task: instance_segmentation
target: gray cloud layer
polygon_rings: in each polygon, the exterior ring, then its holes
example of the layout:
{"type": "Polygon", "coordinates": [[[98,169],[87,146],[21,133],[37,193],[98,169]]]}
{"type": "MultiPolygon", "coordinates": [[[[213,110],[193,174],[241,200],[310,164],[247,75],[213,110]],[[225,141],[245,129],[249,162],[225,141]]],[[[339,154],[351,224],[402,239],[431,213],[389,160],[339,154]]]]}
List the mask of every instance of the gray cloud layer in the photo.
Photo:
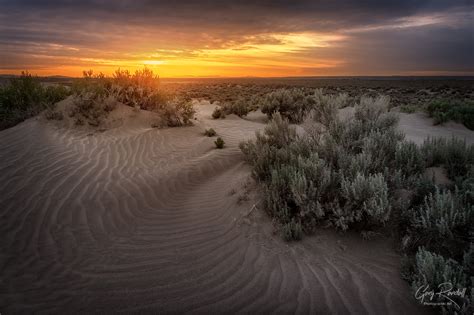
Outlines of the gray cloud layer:
{"type": "Polygon", "coordinates": [[[473,13],[474,7],[469,0],[451,0],[347,1],[342,0],[328,1],[136,1],[127,0],[45,1],[10,1],[0,0],[0,69],[31,66],[35,63],[52,63],[72,55],[106,58],[113,57],[123,44],[138,45],[143,49],[187,49],[216,48],[247,41],[249,36],[273,33],[309,32],[346,34],[347,40],[336,48],[301,52],[313,58],[337,57],[346,62],[345,66],[360,74],[375,72],[393,73],[402,71],[415,73],[429,71],[457,73],[474,73],[474,36],[473,13]],[[420,17],[428,17],[428,23],[419,25],[415,22],[420,17]],[[76,47],[79,51],[62,48],[56,45],[76,47]],[[440,18],[433,23],[429,18],[434,16],[440,18]],[[407,27],[402,25],[408,20],[407,27]]]}

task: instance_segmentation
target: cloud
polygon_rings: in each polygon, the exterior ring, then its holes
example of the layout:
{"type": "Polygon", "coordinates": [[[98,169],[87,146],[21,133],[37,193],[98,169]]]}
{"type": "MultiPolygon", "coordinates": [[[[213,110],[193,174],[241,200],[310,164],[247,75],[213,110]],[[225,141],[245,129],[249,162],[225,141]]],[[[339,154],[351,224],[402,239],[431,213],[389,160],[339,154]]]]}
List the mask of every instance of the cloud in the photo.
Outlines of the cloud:
{"type": "Polygon", "coordinates": [[[271,69],[272,65],[281,71],[277,75],[294,74],[393,74],[401,72],[436,71],[459,73],[473,71],[472,61],[465,56],[472,54],[473,38],[472,25],[474,6],[466,0],[377,1],[373,0],[359,1],[269,1],[158,1],[104,0],[66,1],[24,0],[10,1],[0,0],[0,71],[34,67],[56,72],[64,65],[81,67],[132,66],[138,63],[157,66],[159,70],[177,69],[179,61],[194,68],[186,68],[195,75],[199,75],[198,70],[209,65],[218,75],[224,64],[226,73],[238,75],[238,69],[245,64],[245,71],[252,71],[251,64],[257,68],[264,64],[271,69]],[[201,60],[203,67],[197,66],[201,60]]]}

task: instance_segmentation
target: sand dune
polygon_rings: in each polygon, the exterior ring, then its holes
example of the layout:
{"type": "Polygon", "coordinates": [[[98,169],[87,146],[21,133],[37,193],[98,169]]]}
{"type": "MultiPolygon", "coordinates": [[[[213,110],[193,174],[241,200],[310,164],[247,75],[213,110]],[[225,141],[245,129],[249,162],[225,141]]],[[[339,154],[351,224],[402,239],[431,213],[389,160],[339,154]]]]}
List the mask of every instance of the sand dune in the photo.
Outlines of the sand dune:
{"type": "MultiPolygon", "coordinates": [[[[19,312],[135,312],[142,311],[165,312],[252,312],[413,314],[425,311],[415,303],[408,285],[400,278],[399,257],[386,239],[365,241],[350,233],[341,234],[323,229],[300,242],[287,244],[274,234],[271,222],[259,208],[246,216],[258,199],[255,191],[250,191],[249,200],[238,202],[248,182],[249,171],[238,148],[239,141],[252,137],[264,125],[257,113],[244,120],[232,115],[223,120],[210,120],[213,105],[201,105],[194,126],[168,129],[154,129],[132,117],[116,128],[91,135],[83,131],[65,130],[37,119],[31,119],[13,128],[0,132],[0,229],[2,237],[0,244],[0,312],[7,314],[19,312]],[[203,129],[212,127],[226,140],[226,149],[214,150],[214,139],[202,136],[203,129]]],[[[401,123],[402,129],[419,134],[419,129],[410,126],[412,116],[406,116],[401,123]]]]}

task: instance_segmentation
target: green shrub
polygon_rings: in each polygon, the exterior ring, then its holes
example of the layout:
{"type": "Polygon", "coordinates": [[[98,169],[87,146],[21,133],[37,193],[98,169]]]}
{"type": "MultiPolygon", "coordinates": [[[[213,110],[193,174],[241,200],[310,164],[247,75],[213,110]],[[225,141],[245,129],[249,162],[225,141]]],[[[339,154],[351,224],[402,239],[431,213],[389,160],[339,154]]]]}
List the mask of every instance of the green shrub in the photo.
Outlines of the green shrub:
{"type": "Polygon", "coordinates": [[[120,102],[135,109],[142,109],[157,112],[162,116],[166,126],[172,127],[192,124],[192,119],[195,113],[192,103],[189,99],[176,97],[172,94],[159,89],[159,78],[149,69],[136,70],[133,75],[127,70],[118,69],[111,78],[106,77],[102,74],[94,75],[92,70],[84,71],[83,78],[76,80],[73,85],[72,90],[76,96],[87,95],[91,99],[97,100],[109,97],[113,97],[120,102]]]}
{"type": "Polygon", "coordinates": [[[221,149],[223,148],[225,143],[223,139],[220,137],[219,137],[214,141],[216,148],[221,149]]]}
{"type": "Polygon", "coordinates": [[[305,231],[311,231],[320,221],[329,221],[344,230],[352,226],[367,229],[383,224],[388,220],[391,211],[388,183],[385,179],[384,174],[394,175],[386,168],[394,163],[398,143],[404,138],[395,129],[396,117],[376,106],[387,105],[385,98],[380,98],[373,100],[363,99],[356,109],[356,116],[346,121],[339,121],[331,108],[345,105],[347,96],[337,97],[318,97],[318,103],[322,104],[318,119],[326,124],[327,128],[302,136],[298,136],[294,127],[278,113],[274,114],[272,119],[265,128],[263,134],[257,131],[255,140],[241,143],[240,147],[248,162],[252,164],[252,173],[264,186],[265,209],[283,225],[295,221],[300,223],[305,231]]]}
{"type": "Polygon", "coordinates": [[[70,90],[66,87],[61,85],[51,85],[53,86],[49,86],[44,89],[44,102],[47,104],[51,104],[49,105],[55,104],[65,99],[71,94],[70,90]]]}
{"type": "Polygon", "coordinates": [[[256,132],[256,139],[240,143],[239,147],[244,154],[247,161],[253,165],[252,172],[257,179],[264,180],[269,179],[271,175],[271,171],[281,163],[297,153],[299,149],[295,127],[290,126],[288,120],[283,118],[278,112],[269,123],[265,126],[263,134],[260,132],[256,132]]]}
{"type": "Polygon", "coordinates": [[[415,230],[414,234],[422,235],[424,245],[430,249],[439,252],[449,253],[451,257],[459,257],[468,241],[471,228],[474,224],[474,205],[467,203],[463,196],[456,190],[454,193],[450,191],[441,191],[437,188],[434,194],[430,194],[425,198],[425,202],[415,210],[412,220],[412,226],[415,230]]]}
{"type": "MultiPolygon", "coordinates": [[[[395,114],[388,111],[388,98],[380,96],[375,98],[362,97],[355,105],[354,116],[343,120],[338,119],[337,109],[348,104],[347,96],[335,97],[326,97],[315,95],[314,116],[323,126],[299,135],[288,119],[278,112],[274,112],[263,133],[257,131],[255,139],[241,143],[240,148],[247,160],[252,166],[252,175],[262,185],[264,208],[280,225],[284,239],[294,239],[293,231],[297,222],[307,234],[320,224],[329,222],[343,231],[350,228],[366,231],[382,226],[392,219],[400,237],[404,236],[403,246],[409,262],[415,262],[414,256],[419,246],[424,246],[429,250],[460,261],[470,238],[470,226],[474,225],[472,203],[474,196],[474,180],[473,149],[463,141],[430,139],[421,146],[405,141],[403,135],[395,129],[398,119],[395,114]],[[459,186],[459,190],[438,192],[436,184],[424,175],[426,167],[443,166],[459,186]]],[[[447,185],[445,189],[453,189],[453,185],[447,185]]],[[[407,266],[407,270],[414,270],[414,266],[407,266]]]]}
{"type": "Polygon", "coordinates": [[[331,169],[327,167],[326,163],[317,156],[317,153],[307,157],[297,156],[290,157],[285,164],[279,165],[277,161],[273,162],[277,165],[271,171],[270,179],[266,183],[266,190],[265,209],[274,217],[278,218],[280,222],[287,223],[296,219],[307,228],[310,229],[326,214],[323,208],[323,204],[327,201],[328,192],[333,184],[333,175],[331,169]]]}
{"type": "Polygon", "coordinates": [[[53,109],[47,109],[44,113],[46,119],[51,120],[63,120],[64,118],[63,113],[59,111],[57,111],[53,109]]]}
{"type": "Polygon", "coordinates": [[[208,128],[210,129],[206,129],[204,133],[206,136],[211,137],[215,136],[216,135],[216,131],[212,128],[208,128]]]}
{"type": "Polygon", "coordinates": [[[183,99],[173,99],[173,100],[154,110],[159,113],[163,116],[167,126],[174,127],[192,124],[192,118],[194,117],[195,111],[191,101],[183,99]]]}
{"type": "Polygon", "coordinates": [[[419,106],[411,104],[408,104],[400,106],[400,111],[404,113],[408,113],[409,114],[417,112],[419,110],[419,106]]]}
{"type": "Polygon", "coordinates": [[[458,177],[464,178],[474,164],[474,145],[467,145],[466,141],[458,139],[454,137],[448,140],[444,138],[429,138],[425,140],[421,148],[421,150],[426,159],[427,166],[444,166],[446,169],[449,177],[454,180],[458,177]]]}
{"type": "Polygon", "coordinates": [[[435,100],[426,106],[426,110],[430,116],[434,118],[435,124],[441,124],[450,120],[462,123],[469,129],[474,130],[474,102],[470,100],[435,100]]]}
{"type": "Polygon", "coordinates": [[[346,93],[334,95],[324,95],[321,89],[317,89],[314,93],[313,96],[315,103],[313,107],[314,112],[313,117],[316,121],[321,123],[326,126],[337,119],[338,109],[340,109],[349,106],[351,100],[346,93]]]}
{"type": "Polygon", "coordinates": [[[225,118],[225,112],[223,108],[218,106],[216,106],[212,114],[212,118],[214,119],[225,118]]]}
{"type": "MultiPolygon", "coordinates": [[[[240,117],[248,116],[247,115],[248,113],[254,109],[252,108],[247,100],[243,98],[240,98],[233,102],[224,103],[223,107],[223,111],[227,114],[234,114],[240,117]]],[[[223,118],[226,116],[222,117],[222,113],[219,117],[223,118]]]]}
{"type": "Polygon", "coordinates": [[[281,229],[282,234],[282,238],[286,241],[299,240],[302,238],[303,231],[302,233],[302,227],[300,223],[299,222],[291,221],[291,222],[284,224],[281,229]]]}
{"type": "Polygon", "coordinates": [[[453,304],[442,306],[443,312],[448,313],[460,312],[469,308],[470,298],[469,294],[472,289],[472,283],[468,280],[468,276],[464,272],[463,268],[459,263],[452,259],[446,259],[442,256],[420,248],[417,253],[414,274],[414,279],[412,283],[412,288],[415,295],[418,299],[420,303],[426,302],[431,303],[446,303],[453,300],[457,305],[453,304]],[[434,290],[436,292],[450,291],[458,289],[462,292],[465,291],[463,296],[453,295],[440,295],[436,294],[432,297],[428,296],[423,297],[421,294],[426,291],[434,290]],[[445,296],[449,296],[448,300],[445,296]]]}
{"type": "Polygon", "coordinates": [[[266,114],[270,118],[276,113],[278,112],[292,123],[298,123],[302,122],[304,118],[314,106],[315,100],[313,96],[305,94],[304,89],[294,88],[292,89],[279,89],[265,95],[261,100],[260,106],[262,113],[266,114]]]}
{"type": "Polygon", "coordinates": [[[337,209],[334,214],[336,227],[337,226],[344,230],[348,228],[349,224],[362,222],[365,226],[377,225],[385,223],[389,218],[391,206],[389,202],[388,187],[382,174],[378,174],[366,176],[359,173],[353,180],[349,179],[343,177],[341,181],[341,198],[343,201],[343,206],[337,209]]]}
{"type": "Polygon", "coordinates": [[[76,125],[80,126],[86,123],[91,126],[96,127],[100,126],[103,123],[109,112],[116,108],[116,100],[112,97],[104,97],[99,94],[89,93],[77,95],[73,97],[73,105],[69,112],[69,116],[74,118],[76,125]]]}
{"type": "Polygon", "coordinates": [[[426,163],[420,148],[416,144],[412,142],[405,141],[399,143],[395,151],[395,155],[394,162],[396,168],[401,170],[405,176],[412,176],[420,174],[424,171],[426,167],[426,163]]]}
{"type": "Polygon", "coordinates": [[[70,94],[67,88],[63,86],[57,85],[47,87],[43,87],[37,78],[26,72],[22,72],[20,77],[11,79],[5,86],[0,86],[0,130],[11,127],[26,119],[36,115],[45,109],[51,107],[56,103],[65,98],[70,94]]]}

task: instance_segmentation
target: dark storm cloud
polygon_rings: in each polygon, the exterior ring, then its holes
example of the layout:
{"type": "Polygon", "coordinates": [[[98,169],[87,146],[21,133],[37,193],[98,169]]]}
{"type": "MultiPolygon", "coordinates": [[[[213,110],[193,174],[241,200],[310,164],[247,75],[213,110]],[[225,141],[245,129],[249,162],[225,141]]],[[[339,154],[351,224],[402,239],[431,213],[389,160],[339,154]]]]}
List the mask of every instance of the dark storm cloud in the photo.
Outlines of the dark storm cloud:
{"type": "MultiPolygon", "coordinates": [[[[410,0],[388,1],[373,0],[359,1],[344,0],[326,1],[134,1],[129,0],[43,1],[10,1],[0,0],[0,47],[3,51],[0,55],[0,68],[7,64],[23,62],[33,45],[61,45],[81,48],[80,53],[75,53],[67,49],[56,49],[51,55],[67,56],[77,54],[83,57],[95,50],[101,57],[110,54],[129,42],[133,51],[135,43],[142,49],[170,49],[177,46],[182,49],[218,48],[248,42],[250,37],[257,36],[253,43],[271,43],[278,40],[264,34],[306,32],[346,34],[347,40],[338,48],[316,51],[307,51],[308,56],[328,55],[338,56],[355,69],[363,70],[369,62],[376,69],[414,71],[425,69],[442,69],[446,71],[472,71],[473,36],[472,5],[469,0],[426,0],[414,1],[410,0]],[[401,30],[383,26],[400,23],[404,18],[439,14],[447,16],[451,13],[467,12],[458,20],[405,28],[401,30]],[[361,32],[350,33],[358,28],[361,32]],[[23,59],[14,56],[21,55],[23,59]]],[[[48,54],[46,50],[41,58],[46,58],[48,54]]]]}

